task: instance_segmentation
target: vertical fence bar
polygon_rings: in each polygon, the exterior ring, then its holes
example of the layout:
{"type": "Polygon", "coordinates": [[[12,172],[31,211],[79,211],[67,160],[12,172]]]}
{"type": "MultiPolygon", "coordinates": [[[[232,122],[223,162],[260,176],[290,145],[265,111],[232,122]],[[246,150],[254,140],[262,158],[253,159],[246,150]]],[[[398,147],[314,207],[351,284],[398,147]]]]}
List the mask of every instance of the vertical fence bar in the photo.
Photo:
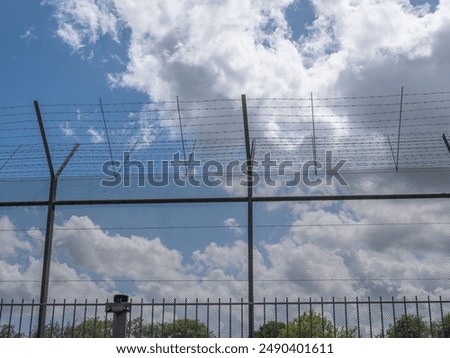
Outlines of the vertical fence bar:
{"type": "MultiPolygon", "coordinates": [[[[444,316],[442,300],[442,296],[439,296],[440,312],[441,317],[441,321],[442,327],[444,327],[444,316]]],[[[443,337],[445,338],[445,331],[443,328],[443,337]]]]}
{"type": "Polygon", "coordinates": [[[368,304],[369,320],[370,334],[370,338],[373,338],[373,329],[372,318],[371,305],[371,301],[369,296],[368,299],[368,304]]]}
{"type": "Polygon", "coordinates": [[[94,333],[94,337],[92,338],[97,338],[97,331],[98,315],[98,299],[97,297],[95,301],[94,314],[94,323],[93,327],[94,333]]]}
{"type": "Polygon", "coordinates": [[[86,327],[87,311],[87,299],[85,299],[84,308],[83,320],[82,335],[83,339],[85,337],[86,327]]]}
{"type": "Polygon", "coordinates": [[[418,299],[416,295],[415,297],[416,313],[417,327],[417,331],[420,338],[421,336],[421,331],[419,315],[419,310],[418,299]]]}
{"type": "Polygon", "coordinates": [[[393,295],[392,297],[392,308],[393,318],[393,322],[394,332],[396,329],[396,320],[395,307],[395,303],[393,295]]]}
{"type": "Polygon", "coordinates": [[[73,312],[72,323],[71,338],[74,338],[75,329],[76,317],[77,301],[75,298],[74,303],[74,307],[73,312]]]}
{"type": "Polygon", "coordinates": [[[32,338],[32,331],[34,315],[34,310],[35,302],[33,298],[31,305],[30,319],[29,332],[28,337],[32,338]]]}
{"type": "Polygon", "coordinates": [[[434,336],[433,327],[432,317],[431,308],[430,296],[428,296],[427,299],[428,313],[429,317],[430,331],[430,335],[433,339],[434,336]]]}
{"type": "Polygon", "coordinates": [[[162,303],[162,314],[161,331],[161,336],[164,337],[165,319],[165,298],[163,298],[162,303]]]}
{"type": "Polygon", "coordinates": [[[0,301],[0,324],[1,322],[3,310],[3,297],[0,301]]]}
{"type": "Polygon", "coordinates": [[[230,298],[229,301],[229,338],[233,337],[232,336],[232,298],[230,298]]]}
{"type": "Polygon", "coordinates": [[[219,297],[218,302],[218,338],[221,338],[221,300],[219,297]]]}
{"type": "Polygon", "coordinates": [[[150,328],[151,327],[150,335],[153,339],[154,335],[154,298],[152,299],[151,308],[151,324],[150,328]]]}
{"type": "MultiPolygon", "coordinates": [[[[56,299],[53,299],[52,309],[52,313],[50,327],[50,338],[53,338],[54,333],[54,329],[55,321],[54,323],[55,315],[56,299]]],[[[84,324],[84,319],[83,322],[84,324]]]]}
{"type": "Polygon", "coordinates": [[[246,94],[242,94],[241,96],[244,131],[244,135],[246,150],[247,172],[247,191],[248,223],[247,227],[248,241],[248,305],[249,303],[248,312],[248,334],[249,338],[253,338],[254,326],[254,283],[253,260],[253,185],[252,152],[250,140],[248,117],[246,98],[246,94]]]}
{"type": "Polygon", "coordinates": [[[175,332],[176,318],[176,298],[174,298],[173,309],[173,317],[172,321],[173,329],[175,332]]]}
{"type": "MultiPolygon", "coordinates": [[[[108,321],[109,314],[110,313],[105,310],[105,314],[104,318],[105,316],[104,323],[104,337],[107,337],[109,332],[108,331],[108,325],[109,319],[108,321]]],[[[109,301],[107,298],[106,305],[107,303],[108,305],[109,301]]]]}
{"type": "Polygon", "coordinates": [[[289,303],[288,298],[287,296],[285,302],[286,306],[286,310],[285,312],[286,316],[285,320],[287,336],[289,339],[289,332],[288,328],[289,318],[289,303]]]}
{"type": "Polygon", "coordinates": [[[266,299],[264,296],[263,301],[263,324],[266,324],[266,299]]]}
{"type": "Polygon", "coordinates": [[[344,304],[345,326],[345,337],[348,338],[348,317],[347,304],[347,300],[345,296],[344,299],[344,304]]]}
{"type": "Polygon", "coordinates": [[[186,338],[188,334],[187,319],[187,298],[185,298],[185,302],[184,317],[184,335],[186,338]]]}
{"type": "Polygon", "coordinates": [[[142,338],[143,332],[143,317],[144,303],[143,298],[141,298],[140,307],[139,324],[139,332],[138,337],[141,338],[142,338]]]}
{"type": "Polygon", "coordinates": [[[407,315],[407,309],[406,298],[404,295],[403,300],[404,308],[405,322],[406,334],[408,337],[409,331],[409,329],[407,315]]]}
{"type": "Polygon", "coordinates": [[[20,315],[18,331],[18,337],[22,336],[21,335],[22,323],[23,316],[24,304],[24,299],[22,299],[21,304],[20,315]]]}
{"type": "MultiPolygon", "coordinates": [[[[63,310],[62,314],[61,327],[63,328],[61,332],[61,338],[65,337],[64,336],[65,317],[66,309],[66,299],[63,300],[63,306],[62,304],[63,310]]],[[[95,328],[94,326],[94,330],[95,332],[95,328]]]]}
{"type": "Polygon", "coordinates": [[[277,299],[275,296],[274,305],[274,312],[275,328],[275,332],[277,336],[278,334],[278,314],[277,310],[278,308],[277,299]]]}
{"type": "Polygon", "coordinates": [[[324,339],[325,335],[325,325],[324,308],[324,301],[322,296],[321,298],[321,312],[322,328],[322,336],[324,339]]]}
{"type": "Polygon", "coordinates": [[[381,337],[383,338],[385,337],[384,326],[384,322],[383,307],[383,303],[381,295],[380,298],[380,307],[381,323],[381,337]]]}
{"type": "Polygon", "coordinates": [[[335,338],[337,334],[336,317],[335,300],[335,299],[333,296],[332,300],[332,304],[333,318],[334,335],[335,338]]]}
{"type": "Polygon", "coordinates": [[[240,337],[243,338],[244,336],[243,328],[244,320],[244,307],[243,298],[241,298],[240,308],[241,314],[240,334],[240,337]]]}
{"type": "Polygon", "coordinates": [[[195,328],[194,337],[197,337],[198,335],[198,311],[199,305],[198,298],[196,299],[195,310],[195,328]]]}
{"type": "Polygon", "coordinates": [[[11,334],[12,321],[13,311],[14,303],[14,299],[12,299],[11,302],[9,316],[8,326],[7,331],[7,337],[9,338],[11,334]]]}
{"type": "Polygon", "coordinates": [[[360,319],[359,304],[359,300],[357,296],[356,298],[356,304],[357,320],[357,330],[358,338],[362,337],[361,336],[360,327],[360,319]]]}
{"type": "Polygon", "coordinates": [[[208,334],[209,336],[210,328],[210,300],[211,299],[207,298],[207,305],[206,303],[207,310],[206,315],[207,313],[206,321],[206,325],[208,334]]]}

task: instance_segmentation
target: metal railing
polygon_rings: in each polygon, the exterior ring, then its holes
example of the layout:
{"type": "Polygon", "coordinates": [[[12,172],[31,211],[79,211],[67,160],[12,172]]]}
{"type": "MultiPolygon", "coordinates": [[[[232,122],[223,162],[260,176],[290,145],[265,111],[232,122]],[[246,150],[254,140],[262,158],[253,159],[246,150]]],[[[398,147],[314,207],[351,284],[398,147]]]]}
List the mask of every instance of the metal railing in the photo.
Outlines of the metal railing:
{"type": "MultiPolygon", "coordinates": [[[[383,298],[373,299],[369,298],[359,299],[324,299],[270,300],[266,299],[250,304],[242,299],[238,300],[195,301],[169,301],[165,300],[149,302],[130,300],[123,323],[123,332],[126,337],[248,337],[248,310],[252,305],[255,313],[255,326],[254,337],[356,337],[450,337],[450,300],[440,298],[413,299],[383,298]]],[[[111,308],[112,302],[86,301],[64,302],[54,302],[46,304],[47,318],[45,325],[45,337],[85,338],[92,337],[114,337],[114,312],[111,308]]],[[[0,337],[37,337],[38,313],[41,305],[37,302],[9,301],[0,300],[0,337]]]]}

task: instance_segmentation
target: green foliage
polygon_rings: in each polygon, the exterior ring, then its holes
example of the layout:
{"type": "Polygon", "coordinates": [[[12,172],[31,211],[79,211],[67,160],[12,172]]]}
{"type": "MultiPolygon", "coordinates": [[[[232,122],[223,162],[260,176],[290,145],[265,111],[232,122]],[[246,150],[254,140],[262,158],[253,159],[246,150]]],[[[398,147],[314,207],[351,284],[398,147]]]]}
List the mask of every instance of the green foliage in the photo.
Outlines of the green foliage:
{"type": "Polygon", "coordinates": [[[214,337],[214,334],[208,330],[205,324],[191,319],[180,319],[173,322],[162,323],[144,324],[141,319],[136,319],[131,322],[130,328],[131,336],[135,337],[162,338],[209,338],[214,337]]]}
{"type": "Polygon", "coordinates": [[[64,337],[69,338],[108,338],[112,337],[112,320],[102,320],[98,318],[91,317],[93,318],[88,318],[83,322],[75,326],[68,325],[64,330],[64,337]]]}
{"type": "Polygon", "coordinates": [[[22,333],[20,334],[15,330],[15,326],[13,325],[3,324],[5,325],[0,326],[0,338],[19,338],[24,336],[22,333]]]}
{"type": "Polygon", "coordinates": [[[346,330],[345,327],[335,327],[331,320],[312,310],[305,312],[299,316],[288,322],[287,327],[284,323],[272,321],[268,322],[260,327],[255,333],[255,338],[323,338],[344,338],[346,337],[351,338],[356,337],[356,327],[350,328],[346,330]]]}
{"type": "MultiPolygon", "coordinates": [[[[47,338],[61,338],[63,335],[63,331],[60,324],[58,322],[54,323],[47,323],[44,329],[44,337],[47,338]]],[[[32,337],[35,338],[38,336],[37,328],[32,332],[32,337]]]]}
{"type": "Polygon", "coordinates": [[[386,338],[425,338],[430,337],[430,331],[428,326],[425,322],[422,317],[414,315],[402,315],[395,323],[395,325],[391,325],[386,331],[386,338]]]}
{"type": "Polygon", "coordinates": [[[281,322],[274,321],[270,321],[266,323],[262,325],[261,325],[258,331],[254,332],[254,337],[257,338],[278,338],[280,335],[281,330],[285,330],[286,324],[281,322]]]}
{"type": "Polygon", "coordinates": [[[450,313],[448,313],[448,314],[444,316],[442,320],[439,322],[433,323],[433,328],[432,337],[437,338],[450,338],[450,313]]]}
{"type": "MultiPolygon", "coordinates": [[[[97,317],[98,318],[91,317],[80,323],[75,325],[69,322],[63,329],[59,322],[49,323],[45,326],[44,333],[44,338],[107,338],[112,337],[112,320],[103,320],[97,317]]],[[[35,329],[31,337],[37,337],[37,329],[35,329]]]]}

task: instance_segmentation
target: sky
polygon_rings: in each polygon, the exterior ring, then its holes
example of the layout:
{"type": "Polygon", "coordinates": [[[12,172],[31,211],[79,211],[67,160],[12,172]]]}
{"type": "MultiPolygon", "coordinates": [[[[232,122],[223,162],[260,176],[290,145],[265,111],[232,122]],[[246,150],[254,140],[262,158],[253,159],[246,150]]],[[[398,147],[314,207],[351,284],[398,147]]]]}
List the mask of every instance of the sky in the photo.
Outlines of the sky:
{"type": "MultiPolygon", "coordinates": [[[[126,162],[123,151],[133,151],[133,160],[168,159],[185,144],[188,153],[194,148],[199,159],[225,160],[244,156],[240,95],[246,94],[258,161],[272,148],[275,157],[311,160],[310,101],[313,96],[317,119],[317,157],[324,158],[327,149],[348,160],[347,186],[287,187],[261,184],[255,188],[256,195],[301,194],[448,192],[449,157],[441,134],[450,134],[448,119],[450,52],[450,1],[364,0],[286,0],[222,1],[64,0],[24,1],[0,0],[0,120],[4,121],[0,138],[3,150],[0,163],[0,200],[45,200],[48,194],[48,172],[32,105],[38,99],[57,168],[75,143],[82,143],[61,177],[58,199],[137,197],[225,196],[242,194],[243,186],[209,188],[149,187],[99,187],[101,163],[111,158],[126,162]],[[398,173],[395,169],[399,99],[404,99],[404,138],[398,173]],[[184,138],[180,140],[176,98],[182,106],[184,138]],[[104,105],[109,132],[105,129],[99,99],[104,105]]],[[[448,296],[450,291],[448,256],[449,200],[410,200],[255,204],[255,297],[261,297],[448,296]]],[[[109,207],[63,207],[57,208],[49,299],[106,299],[119,292],[147,300],[164,298],[246,298],[247,257],[246,204],[176,204],[109,207]]],[[[0,299],[38,299],[46,209],[17,207],[0,209],[0,299]]]]}

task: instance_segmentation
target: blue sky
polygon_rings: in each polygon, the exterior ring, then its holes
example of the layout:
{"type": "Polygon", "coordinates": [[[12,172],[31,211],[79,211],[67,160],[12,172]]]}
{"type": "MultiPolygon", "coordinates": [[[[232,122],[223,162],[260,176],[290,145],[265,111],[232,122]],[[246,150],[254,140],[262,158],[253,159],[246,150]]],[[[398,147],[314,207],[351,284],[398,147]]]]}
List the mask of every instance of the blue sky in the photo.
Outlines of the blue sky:
{"type": "MultiPolygon", "coordinates": [[[[118,89],[114,90],[108,85],[107,74],[121,71],[125,68],[121,61],[126,61],[126,40],[119,44],[108,38],[104,38],[96,47],[96,58],[88,59],[75,53],[57,38],[56,31],[57,26],[52,9],[49,5],[42,5],[40,1],[18,1],[2,0],[0,4],[2,10],[0,15],[1,21],[1,45],[4,50],[1,55],[2,81],[1,91],[2,103],[10,105],[29,104],[35,99],[46,103],[65,103],[69,102],[84,103],[97,102],[99,97],[107,101],[142,101],[147,99],[145,95],[137,91],[118,89]]],[[[126,31],[122,36],[124,41],[127,36],[126,31]]]]}
{"type": "MultiPolygon", "coordinates": [[[[178,95],[182,105],[188,151],[195,141],[200,159],[240,157],[244,154],[239,97],[247,93],[252,121],[251,136],[257,139],[257,156],[275,146],[284,157],[310,159],[310,107],[298,107],[300,99],[309,101],[311,91],[317,101],[319,155],[328,147],[355,160],[351,170],[368,168],[389,171],[386,175],[349,174],[350,187],[287,188],[258,186],[257,195],[386,192],[449,191],[445,177],[394,173],[386,135],[396,143],[399,91],[405,86],[405,138],[409,138],[401,165],[449,168],[441,136],[450,130],[445,118],[450,89],[445,74],[449,72],[450,3],[446,1],[340,1],[247,1],[241,6],[230,0],[217,5],[204,1],[164,2],[75,0],[20,1],[0,0],[0,41],[2,148],[0,167],[21,144],[18,154],[0,173],[0,200],[46,198],[47,192],[46,166],[31,102],[39,99],[57,167],[76,141],[82,144],[62,177],[58,196],[63,198],[221,195],[239,195],[241,188],[194,189],[120,187],[108,190],[98,186],[101,166],[110,156],[98,100],[104,101],[115,160],[137,143],[133,158],[171,159],[174,151],[182,151],[175,100],[178,95]],[[380,155],[384,156],[381,164],[366,158],[381,135],[380,155]],[[35,165],[16,173],[13,168],[27,160],[35,165]],[[418,134],[426,133],[429,147],[419,145],[418,134]],[[283,138],[299,129],[298,141],[283,138]],[[425,154],[436,156],[433,162],[423,164],[425,154]],[[160,149],[171,140],[170,149],[160,149]],[[218,102],[194,102],[213,99],[218,102]],[[7,133],[19,133],[19,139],[7,133]]],[[[52,298],[110,297],[114,292],[125,291],[137,297],[242,297],[247,291],[240,280],[246,277],[246,204],[219,204],[107,208],[85,207],[58,208],[52,271],[52,298]],[[149,263],[158,262],[154,271],[149,263]]],[[[448,257],[447,201],[419,203],[415,202],[280,204],[255,204],[255,277],[269,280],[257,285],[258,295],[406,295],[447,294],[450,290],[447,280],[437,280],[427,288],[422,282],[393,280],[402,277],[443,277],[449,269],[435,264],[448,257]],[[378,285],[358,282],[358,278],[392,277],[378,285]],[[394,220],[406,223],[400,230],[382,224],[394,220]],[[309,284],[313,278],[330,278],[309,284]],[[417,227],[414,222],[432,223],[417,227]]],[[[0,224],[5,244],[0,251],[0,279],[10,282],[0,292],[7,298],[37,298],[45,209],[0,209],[0,224]]]]}

